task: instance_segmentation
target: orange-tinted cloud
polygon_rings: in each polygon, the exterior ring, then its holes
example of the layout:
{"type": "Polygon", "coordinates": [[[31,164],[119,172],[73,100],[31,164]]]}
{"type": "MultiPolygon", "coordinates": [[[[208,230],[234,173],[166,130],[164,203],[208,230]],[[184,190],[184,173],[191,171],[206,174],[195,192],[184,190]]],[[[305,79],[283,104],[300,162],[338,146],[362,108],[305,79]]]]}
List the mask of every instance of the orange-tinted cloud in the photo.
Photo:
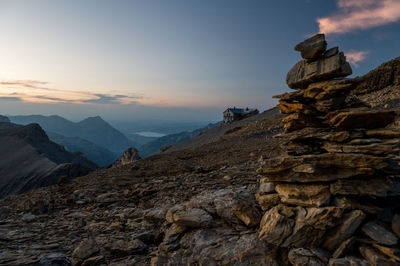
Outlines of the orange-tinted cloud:
{"type": "Polygon", "coordinates": [[[143,97],[139,95],[129,95],[111,91],[108,93],[95,93],[87,91],[76,91],[53,88],[47,86],[49,83],[41,81],[31,80],[4,80],[0,82],[0,99],[11,101],[21,101],[37,103],[64,103],[87,104],[130,104],[135,103],[142,99],[143,97]]]}
{"type": "Polygon", "coordinates": [[[358,63],[364,61],[369,53],[369,51],[359,51],[351,50],[345,53],[346,58],[350,63],[356,67],[360,66],[358,64],[358,63]]]}
{"type": "Polygon", "coordinates": [[[351,32],[358,30],[363,30],[392,23],[400,20],[400,0],[337,0],[338,11],[330,16],[316,19],[319,25],[319,32],[327,34],[341,34],[351,32]]]}

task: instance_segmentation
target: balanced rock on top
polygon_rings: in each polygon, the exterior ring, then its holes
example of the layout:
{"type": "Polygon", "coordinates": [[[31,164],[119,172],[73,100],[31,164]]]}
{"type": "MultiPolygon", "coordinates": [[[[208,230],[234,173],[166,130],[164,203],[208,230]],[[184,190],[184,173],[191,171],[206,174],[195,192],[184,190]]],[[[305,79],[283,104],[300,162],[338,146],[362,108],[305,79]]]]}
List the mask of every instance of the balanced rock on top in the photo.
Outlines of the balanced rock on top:
{"type": "Polygon", "coordinates": [[[336,48],[330,49],[324,54],[326,47],[326,42],[323,34],[318,34],[295,46],[295,50],[301,52],[302,56],[305,60],[300,61],[288,72],[286,80],[289,87],[293,89],[304,89],[311,83],[330,79],[340,77],[345,77],[352,74],[352,70],[343,53],[336,48]],[[311,61],[308,59],[314,59],[311,61]]]}

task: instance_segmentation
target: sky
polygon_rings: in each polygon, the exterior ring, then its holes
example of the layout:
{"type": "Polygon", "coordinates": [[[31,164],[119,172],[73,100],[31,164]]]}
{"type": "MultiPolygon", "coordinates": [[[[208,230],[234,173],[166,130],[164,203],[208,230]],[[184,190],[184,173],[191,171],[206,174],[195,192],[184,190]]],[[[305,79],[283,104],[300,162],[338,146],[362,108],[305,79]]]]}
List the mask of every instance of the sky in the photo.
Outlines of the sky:
{"type": "Polygon", "coordinates": [[[34,0],[0,0],[0,114],[57,114],[73,120],[99,115],[106,119],[116,121],[131,121],[148,119],[170,121],[206,121],[211,122],[221,120],[223,110],[230,106],[257,108],[263,110],[274,107],[276,103],[271,97],[289,90],[285,83],[286,72],[302,57],[292,49],[297,43],[319,32],[325,33],[329,47],[337,46],[345,53],[353,68],[353,76],[362,75],[383,63],[400,55],[400,0],[283,0],[277,1],[249,0],[131,0],[34,0]]]}

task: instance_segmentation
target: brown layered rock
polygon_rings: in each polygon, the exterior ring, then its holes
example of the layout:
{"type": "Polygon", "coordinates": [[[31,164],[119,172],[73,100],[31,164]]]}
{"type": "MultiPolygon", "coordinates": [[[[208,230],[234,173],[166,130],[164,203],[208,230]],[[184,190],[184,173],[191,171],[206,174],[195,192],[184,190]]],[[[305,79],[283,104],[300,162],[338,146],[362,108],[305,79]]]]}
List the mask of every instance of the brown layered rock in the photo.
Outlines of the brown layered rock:
{"type": "Polygon", "coordinates": [[[293,205],[308,207],[318,207],[323,206],[328,204],[330,199],[330,195],[329,186],[325,185],[320,185],[314,184],[310,185],[298,184],[278,184],[276,187],[276,192],[277,190],[281,202],[286,204],[293,205]]]}
{"type": "Polygon", "coordinates": [[[347,129],[368,128],[379,128],[384,127],[393,122],[395,118],[396,114],[394,111],[388,110],[367,110],[360,108],[355,109],[351,109],[342,111],[340,110],[332,112],[327,114],[325,118],[327,124],[333,127],[338,128],[347,129]]]}
{"type": "Polygon", "coordinates": [[[322,154],[297,156],[286,156],[265,160],[263,165],[256,172],[262,175],[270,182],[306,182],[329,181],[359,176],[370,176],[374,174],[379,170],[385,171],[390,165],[385,158],[370,155],[338,153],[326,153],[322,154]]]}

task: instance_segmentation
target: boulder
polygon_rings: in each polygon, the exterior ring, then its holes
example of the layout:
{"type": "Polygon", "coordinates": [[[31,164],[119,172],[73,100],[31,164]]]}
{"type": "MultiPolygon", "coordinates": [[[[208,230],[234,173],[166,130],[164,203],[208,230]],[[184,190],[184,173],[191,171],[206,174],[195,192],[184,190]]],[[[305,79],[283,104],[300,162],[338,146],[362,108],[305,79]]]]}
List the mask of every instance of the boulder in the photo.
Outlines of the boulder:
{"type": "Polygon", "coordinates": [[[257,201],[261,207],[263,211],[265,211],[279,204],[280,202],[280,198],[278,194],[277,193],[269,194],[264,194],[256,193],[256,197],[257,201]]]}
{"type": "Polygon", "coordinates": [[[259,192],[262,193],[274,193],[275,191],[275,183],[266,181],[267,180],[261,179],[260,181],[259,192]]]}
{"type": "Polygon", "coordinates": [[[97,244],[93,238],[89,238],[82,240],[79,244],[74,250],[72,254],[72,259],[73,257],[74,261],[82,261],[88,258],[99,251],[99,248],[97,244]]]}
{"type": "Polygon", "coordinates": [[[213,225],[213,220],[212,216],[205,211],[201,209],[195,208],[177,209],[171,208],[168,212],[166,216],[168,221],[176,224],[182,226],[193,228],[204,228],[209,227],[213,225]]]}
{"type": "Polygon", "coordinates": [[[231,231],[225,231],[221,229],[199,229],[191,231],[184,235],[180,241],[180,248],[175,251],[168,254],[168,262],[162,265],[251,265],[265,265],[278,266],[279,264],[275,257],[275,249],[265,242],[258,239],[256,233],[250,233],[236,234],[231,231]]]}
{"type": "Polygon", "coordinates": [[[385,245],[396,245],[398,241],[398,238],[393,234],[389,231],[387,230],[383,227],[373,222],[368,222],[361,228],[362,232],[378,243],[385,245]]]}
{"type": "Polygon", "coordinates": [[[235,190],[225,189],[215,191],[202,193],[190,200],[187,204],[190,207],[203,209],[212,215],[219,216],[227,222],[231,224],[244,224],[250,227],[257,225],[261,219],[261,215],[259,212],[255,198],[251,193],[243,189],[235,190]]]}
{"type": "Polygon", "coordinates": [[[325,40],[325,35],[323,34],[317,34],[313,36],[298,44],[294,47],[294,50],[297,51],[301,52],[301,56],[305,59],[315,59],[321,56],[325,51],[327,46],[327,42],[325,40]]]}
{"type": "Polygon", "coordinates": [[[342,52],[337,54],[330,57],[324,58],[325,57],[319,58],[312,62],[308,62],[304,59],[296,64],[292,68],[288,73],[286,78],[286,82],[290,88],[295,89],[304,89],[310,84],[315,82],[322,81],[339,77],[345,77],[352,74],[352,70],[348,62],[346,62],[346,58],[342,52]]]}
{"type": "Polygon", "coordinates": [[[284,205],[279,205],[272,208],[265,213],[260,223],[260,227],[259,238],[271,244],[278,246],[282,244],[285,240],[288,237],[292,234],[293,228],[295,224],[295,218],[296,214],[293,209],[288,207],[284,205]]]}
{"type": "Polygon", "coordinates": [[[276,187],[276,191],[278,192],[281,202],[287,204],[300,206],[311,207],[317,207],[324,206],[328,204],[330,199],[330,195],[329,186],[327,185],[311,184],[313,185],[297,184],[277,184],[276,187]]]}

